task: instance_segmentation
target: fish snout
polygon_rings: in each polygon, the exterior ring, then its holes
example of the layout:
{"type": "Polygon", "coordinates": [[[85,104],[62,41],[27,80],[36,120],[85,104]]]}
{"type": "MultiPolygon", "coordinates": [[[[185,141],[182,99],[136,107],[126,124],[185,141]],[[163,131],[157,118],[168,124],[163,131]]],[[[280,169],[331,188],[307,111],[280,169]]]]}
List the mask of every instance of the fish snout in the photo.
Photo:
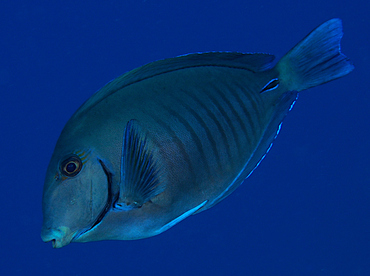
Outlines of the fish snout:
{"type": "Polygon", "coordinates": [[[61,226],[62,227],[54,228],[45,228],[44,226],[41,232],[41,237],[44,242],[50,242],[51,240],[53,248],[60,248],[65,246],[69,244],[73,239],[75,235],[75,231],[73,233],[69,227],[61,226]]]}

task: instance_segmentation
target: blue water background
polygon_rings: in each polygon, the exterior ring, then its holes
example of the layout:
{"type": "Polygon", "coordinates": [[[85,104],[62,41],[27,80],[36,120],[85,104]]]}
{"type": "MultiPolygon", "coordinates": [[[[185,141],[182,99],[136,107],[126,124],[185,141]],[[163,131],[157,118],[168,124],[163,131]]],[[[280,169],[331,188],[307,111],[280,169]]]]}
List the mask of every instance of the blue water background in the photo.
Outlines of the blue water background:
{"type": "Polygon", "coordinates": [[[173,1],[154,0],[98,1],[9,1],[5,0],[0,2],[0,82],[1,104],[0,112],[1,140],[0,178],[1,182],[0,202],[1,206],[0,275],[294,275],[370,275],[370,104],[370,25],[368,16],[370,5],[368,0],[252,1],[239,0],[217,1],[183,0],[173,1]],[[107,82],[125,72],[148,62],[191,52],[220,51],[268,52],[280,57],[319,24],[334,17],[342,18],[344,26],[343,51],[355,64],[356,70],[344,78],[301,93],[299,100],[284,122],[281,132],[272,149],[250,178],[234,193],[212,209],[187,219],[161,235],[148,239],[136,241],[109,241],[70,245],[59,250],[52,249],[51,244],[44,244],[39,237],[42,221],[41,200],[44,175],[56,141],[66,121],[82,103],[107,82]]]}

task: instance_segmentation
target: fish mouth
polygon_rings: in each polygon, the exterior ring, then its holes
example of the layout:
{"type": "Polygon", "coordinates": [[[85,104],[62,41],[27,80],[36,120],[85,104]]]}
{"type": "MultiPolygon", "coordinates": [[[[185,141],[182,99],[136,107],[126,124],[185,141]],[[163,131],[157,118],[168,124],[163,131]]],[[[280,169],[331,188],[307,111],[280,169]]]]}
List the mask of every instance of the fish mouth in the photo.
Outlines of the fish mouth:
{"type": "Polygon", "coordinates": [[[76,231],[71,231],[70,227],[62,226],[54,229],[43,229],[41,235],[42,240],[45,242],[52,242],[53,249],[54,248],[60,248],[65,246],[69,244],[73,240],[76,233],[76,231]]]}

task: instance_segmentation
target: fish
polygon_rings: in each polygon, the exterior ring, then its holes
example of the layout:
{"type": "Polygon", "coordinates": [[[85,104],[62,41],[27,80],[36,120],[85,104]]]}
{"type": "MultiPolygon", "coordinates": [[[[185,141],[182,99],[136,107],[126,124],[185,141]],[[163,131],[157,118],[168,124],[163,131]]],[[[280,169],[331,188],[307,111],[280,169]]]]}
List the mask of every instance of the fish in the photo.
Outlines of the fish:
{"type": "Polygon", "coordinates": [[[232,193],[251,174],[268,152],[280,130],[283,119],[292,108],[300,92],[347,75],[355,68],[350,60],[341,53],[340,42],[343,35],[341,19],[334,18],[320,25],[274,64],[274,55],[263,53],[222,52],[194,53],[153,62],[128,72],[110,82],[89,98],[70,118],[63,129],[57,142],[46,173],[42,201],[43,221],[41,237],[44,242],[51,242],[54,248],[61,248],[73,242],[88,242],[106,240],[131,240],[147,238],[160,234],[191,215],[197,214],[211,208],[232,193]]]}

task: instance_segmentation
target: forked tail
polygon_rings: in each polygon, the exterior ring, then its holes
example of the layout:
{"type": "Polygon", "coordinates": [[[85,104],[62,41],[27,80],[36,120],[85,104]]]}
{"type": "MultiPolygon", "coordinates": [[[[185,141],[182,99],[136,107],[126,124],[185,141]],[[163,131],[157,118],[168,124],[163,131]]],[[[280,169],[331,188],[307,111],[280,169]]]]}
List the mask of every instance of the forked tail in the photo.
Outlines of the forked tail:
{"type": "Polygon", "coordinates": [[[332,19],[324,23],[314,30],[291,50],[277,63],[276,67],[280,74],[280,82],[285,85],[290,90],[301,91],[330,81],[341,77],[351,72],[354,68],[347,57],[340,52],[340,41],[342,37],[342,24],[340,19],[332,19]]]}

